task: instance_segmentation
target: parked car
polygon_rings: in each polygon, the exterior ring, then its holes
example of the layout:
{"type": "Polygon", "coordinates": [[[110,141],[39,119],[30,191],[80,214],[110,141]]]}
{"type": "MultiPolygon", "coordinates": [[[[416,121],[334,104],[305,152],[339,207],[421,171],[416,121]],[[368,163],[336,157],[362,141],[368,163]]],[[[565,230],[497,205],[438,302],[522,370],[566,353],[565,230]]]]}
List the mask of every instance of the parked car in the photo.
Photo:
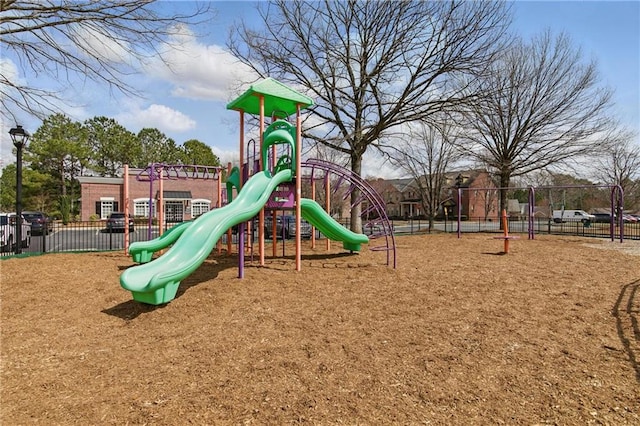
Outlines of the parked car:
{"type": "MultiPolygon", "coordinates": [[[[17,237],[16,233],[17,226],[16,213],[0,213],[0,249],[4,252],[16,250],[17,237]]],[[[21,248],[27,248],[30,246],[31,236],[31,227],[29,222],[22,215],[21,238],[21,248]]]]}
{"type": "Polygon", "coordinates": [[[45,213],[36,211],[24,211],[23,216],[31,223],[31,235],[48,235],[50,232],[50,219],[45,213]]]}
{"type": "MultiPolygon", "coordinates": [[[[107,220],[107,224],[106,224],[108,232],[124,232],[125,228],[125,214],[122,212],[112,212],[107,220]]],[[[134,233],[134,221],[130,216],[128,220],[129,226],[129,231],[134,233]]]]}
{"type": "Polygon", "coordinates": [[[610,223],[611,221],[611,215],[608,213],[591,213],[594,217],[593,222],[600,223],[610,223]]]}
{"type": "Polygon", "coordinates": [[[594,215],[589,214],[583,210],[553,210],[553,220],[555,223],[572,222],[581,222],[585,224],[589,223],[595,219],[594,215]]]}
{"type": "MultiPolygon", "coordinates": [[[[289,239],[290,237],[286,226],[283,233],[283,224],[285,220],[283,220],[283,216],[277,214],[276,219],[276,238],[280,239],[284,237],[284,239],[289,239]]],[[[264,228],[265,234],[265,238],[272,239],[273,225],[273,217],[268,213],[265,217],[264,228]]],[[[293,216],[285,216],[291,218],[293,216]]]]}
{"type": "Polygon", "coordinates": [[[623,214],[622,217],[623,221],[626,222],[630,223],[634,223],[638,222],[638,217],[637,219],[634,215],[628,214],[623,214]]]}
{"type": "MultiPolygon", "coordinates": [[[[297,233],[295,216],[291,215],[278,215],[276,218],[276,237],[280,239],[284,237],[285,239],[294,238],[297,233]],[[283,229],[283,223],[284,225],[284,232],[283,229]]],[[[301,238],[311,238],[312,232],[312,227],[308,222],[301,218],[301,233],[300,231],[301,238]]],[[[265,238],[272,239],[273,223],[271,215],[267,215],[265,218],[265,238]]]]}
{"type": "MultiPolygon", "coordinates": [[[[312,226],[305,220],[302,217],[300,220],[300,234],[301,238],[306,239],[310,239],[312,235],[312,226]]],[[[291,216],[291,219],[288,223],[289,234],[291,238],[295,238],[297,231],[296,226],[295,217],[291,216]]]]}

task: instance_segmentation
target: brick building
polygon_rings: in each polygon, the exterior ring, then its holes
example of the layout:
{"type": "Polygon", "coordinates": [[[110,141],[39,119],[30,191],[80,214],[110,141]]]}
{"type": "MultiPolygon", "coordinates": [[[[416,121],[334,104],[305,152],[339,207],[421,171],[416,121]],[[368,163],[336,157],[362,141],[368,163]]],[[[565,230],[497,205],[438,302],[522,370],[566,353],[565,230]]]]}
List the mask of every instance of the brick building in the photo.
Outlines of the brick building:
{"type": "MultiPolygon", "coordinates": [[[[166,222],[178,222],[191,219],[214,208],[218,207],[218,178],[212,174],[205,172],[165,174],[163,181],[163,198],[165,217],[166,222]]],[[[78,177],[81,188],[81,216],[80,220],[85,221],[96,219],[106,219],[112,211],[124,211],[124,177],[115,178],[91,176],[78,177]]],[[[153,217],[157,217],[157,208],[160,198],[159,189],[160,185],[159,180],[153,180],[153,187],[142,169],[129,169],[129,211],[135,218],[149,218],[150,199],[153,213],[153,217]]]]}
{"type": "MultiPolygon", "coordinates": [[[[447,185],[454,190],[456,183],[456,179],[459,179],[460,187],[464,189],[461,195],[461,217],[468,219],[485,219],[499,216],[499,194],[495,185],[489,173],[483,170],[473,170],[460,173],[453,173],[447,174],[447,185]]],[[[453,197],[457,198],[455,191],[453,197]]]]}

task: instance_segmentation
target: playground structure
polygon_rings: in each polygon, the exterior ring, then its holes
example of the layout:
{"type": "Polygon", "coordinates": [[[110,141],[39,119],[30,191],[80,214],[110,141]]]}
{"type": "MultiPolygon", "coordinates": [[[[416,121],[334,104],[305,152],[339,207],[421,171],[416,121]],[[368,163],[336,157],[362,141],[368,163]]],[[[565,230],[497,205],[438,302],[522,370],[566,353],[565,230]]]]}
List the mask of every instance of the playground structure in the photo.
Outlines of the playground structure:
{"type": "MultiPolygon", "coordinates": [[[[140,170],[136,176],[136,180],[140,182],[149,182],[147,239],[151,240],[153,229],[153,222],[154,212],[157,213],[157,224],[161,235],[164,228],[165,222],[164,183],[165,180],[184,180],[188,179],[209,180],[215,180],[217,188],[217,197],[214,207],[220,207],[222,204],[221,193],[221,167],[213,166],[157,163],[151,163],[144,169],[140,170]],[[155,199],[153,194],[154,188],[154,182],[159,182],[157,210],[154,204],[155,199]]],[[[124,165],[123,178],[124,206],[123,211],[126,217],[130,217],[130,200],[129,165],[124,165]]],[[[130,232],[129,227],[125,227],[124,232],[124,240],[125,254],[129,254],[130,236],[130,232]]]]}
{"type": "MultiPolygon", "coordinates": [[[[244,278],[245,250],[245,236],[250,235],[248,227],[256,216],[258,225],[259,265],[265,265],[265,211],[275,216],[277,211],[290,210],[294,212],[296,230],[301,228],[301,218],[305,219],[318,230],[329,239],[342,242],[345,250],[359,251],[362,245],[370,242],[369,236],[353,232],[335,221],[328,212],[313,199],[301,198],[302,180],[307,179],[315,194],[316,179],[324,182],[326,194],[331,193],[330,184],[335,192],[346,181],[345,199],[357,188],[361,195],[350,207],[366,200],[368,204],[367,211],[375,211],[377,232],[371,238],[383,238],[384,244],[370,249],[387,251],[387,265],[390,264],[392,251],[394,269],[396,265],[395,246],[392,229],[385,212],[384,203],[371,187],[358,176],[336,165],[318,160],[301,161],[301,110],[314,104],[311,99],[272,79],[268,78],[253,85],[237,99],[228,104],[226,108],[238,111],[240,115],[240,165],[231,170],[227,179],[228,204],[208,212],[193,220],[173,227],[165,234],[154,240],[132,244],[129,251],[135,261],[143,264],[125,270],[120,277],[121,286],[131,292],[135,301],[155,305],[167,303],[174,299],[180,282],[198,268],[225,233],[230,233],[231,227],[238,226],[238,278],[244,278]],[[244,122],[246,113],[259,116],[259,156],[245,162],[244,122]],[[166,253],[151,262],[153,254],[170,246],[166,253]],[[285,119],[295,114],[295,126],[285,119]],[[272,122],[265,127],[265,116],[272,116],[272,122]],[[330,176],[338,177],[332,185],[330,176]]],[[[297,232],[295,238],[295,269],[301,271],[301,234],[297,232]]],[[[152,182],[155,176],[162,184],[162,176],[158,176],[152,166],[149,175],[152,182]]],[[[160,171],[172,171],[174,166],[164,165],[160,171]]],[[[219,169],[211,173],[219,178],[219,169]]],[[[276,253],[276,238],[272,253],[276,253]]]]}
{"type": "MultiPolygon", "coordinates": [[[[217,198],[215,207],[221,207],[222,203],[221,192],[222,187],[221,182],[221,177],[222,167],[212,166],[195,165],[152,163],[143,170],[138,173],[135,180],[149,182],[149,204],[150,212],[148,220],[148,238],[151,239],[152,219],[151,209],[153,208],[153,198],[154,182],[158,181],[158,209],[157,207],[159,229],[164,229],[165,220],[163,196],[164,196],[164,188],[163,184],[165,180],[192,179],[215,180],[217,185],[217,198]]],[[[127,208],[129,203],[124,203],[127,208]]]]}

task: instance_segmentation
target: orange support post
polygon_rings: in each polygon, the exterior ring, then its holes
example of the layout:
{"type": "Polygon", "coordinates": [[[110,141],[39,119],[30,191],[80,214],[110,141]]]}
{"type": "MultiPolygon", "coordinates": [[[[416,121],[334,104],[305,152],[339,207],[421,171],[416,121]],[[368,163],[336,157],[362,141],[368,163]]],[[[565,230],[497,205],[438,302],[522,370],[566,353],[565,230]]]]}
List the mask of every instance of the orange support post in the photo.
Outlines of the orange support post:
{"type": "Polygon", "coordinates": [[[507,214],[506,209],[503,208],[501,218],[503,230],[503,236],[493,238],[498,239],[502,239],[504,242],[504,249],[503,253],[508,255],[509,251],[509,241],[512,239],[516,239],[519,237],[509,235],[508,230],[508,225],[507,214]]]}

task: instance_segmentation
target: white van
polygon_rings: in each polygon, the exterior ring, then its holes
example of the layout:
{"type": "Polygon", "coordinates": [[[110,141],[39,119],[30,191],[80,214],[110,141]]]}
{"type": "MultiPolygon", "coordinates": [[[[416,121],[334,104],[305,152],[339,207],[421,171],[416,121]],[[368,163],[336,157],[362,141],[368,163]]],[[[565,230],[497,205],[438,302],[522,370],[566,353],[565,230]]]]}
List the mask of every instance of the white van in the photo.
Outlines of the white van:
{"type": "Polygon", "coordinates": [[[574,222],[589,223],[595,220],[595,216],[587,213],[583,210],[553,210],[553,220],[555,223],[574,222]]]}
{"type": "MultiPolygon", "coordinates": [[[[15,213],[0,213],[0,250],[4,252],[14,251],[17,246],[16,235],[17,222],[15,213]]],[[[22,215],[22,220],[21,235],[22,239],[21,246],[23,248],[27,248],[30,246],[31,236],[31,227],[29,222],[22,215]]]]}

